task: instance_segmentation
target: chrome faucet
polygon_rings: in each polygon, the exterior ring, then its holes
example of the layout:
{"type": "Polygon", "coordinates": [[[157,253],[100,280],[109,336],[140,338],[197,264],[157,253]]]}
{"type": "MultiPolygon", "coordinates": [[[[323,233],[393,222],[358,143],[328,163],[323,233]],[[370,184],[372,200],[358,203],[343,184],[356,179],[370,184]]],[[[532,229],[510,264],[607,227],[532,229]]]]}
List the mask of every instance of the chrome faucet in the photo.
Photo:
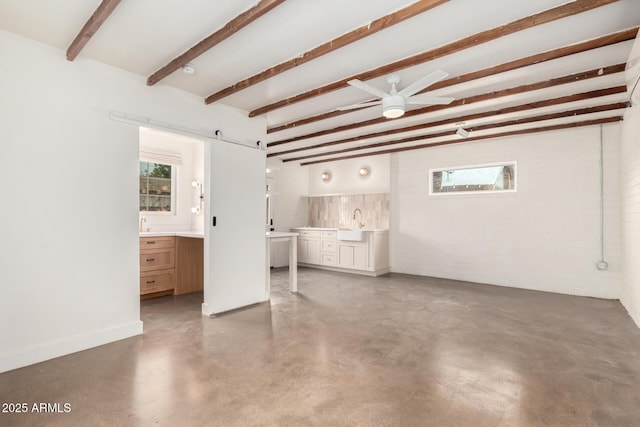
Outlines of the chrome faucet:
{"type": "Polygon", "coordinates": [[[147,220],[145,216],[141,216],[139,222],[139,232],[143,232],[144,230],[143,224],[147,222],[147,220]]]}
{"type": "Polygon", "coordinates": [[[365,224],[362,221],[362,211],[358,208],[357,207],[354,211],[353,216],[353,220],[356,220],[356,213],[359,212],[360,214],[360,222],[356,223],[358,224],[358,228],[363,228],[365,224]]]}

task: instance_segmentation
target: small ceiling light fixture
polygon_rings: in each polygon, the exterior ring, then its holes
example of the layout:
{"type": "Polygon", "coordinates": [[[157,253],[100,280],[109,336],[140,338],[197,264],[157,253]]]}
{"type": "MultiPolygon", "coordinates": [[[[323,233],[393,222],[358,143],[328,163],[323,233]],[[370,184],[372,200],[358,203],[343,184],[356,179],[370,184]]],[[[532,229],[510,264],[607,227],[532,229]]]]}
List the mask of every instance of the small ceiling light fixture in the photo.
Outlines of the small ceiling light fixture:
{"type": "Polygon", "coordinates": [[[455,125],[457,127],[456,134],[461,137],[463,138],[467,138],[469,136],[470,132],[464,129],[463,127],[465,124],[464,122],[460,122],[455,125]]]}
{"type": "Polygon", "coordinates": [[[181,69],[185,74],[192,75],[196,73],[196,69],[195,66],[189,63],[182,66],[181,69]]]}
{"type": "Polygon", "coordinates": [[[322,173],[321,178],[324,182],[326,182],[330,181],[331,177],[331,173],[328,171],[326,171],[322,173]]]}
{"type": "Polygon", "coordinates": [[[370,169],[368,166],[364,166],[359,169],[359,175],[364,178],[370,175],[370,169]]]}

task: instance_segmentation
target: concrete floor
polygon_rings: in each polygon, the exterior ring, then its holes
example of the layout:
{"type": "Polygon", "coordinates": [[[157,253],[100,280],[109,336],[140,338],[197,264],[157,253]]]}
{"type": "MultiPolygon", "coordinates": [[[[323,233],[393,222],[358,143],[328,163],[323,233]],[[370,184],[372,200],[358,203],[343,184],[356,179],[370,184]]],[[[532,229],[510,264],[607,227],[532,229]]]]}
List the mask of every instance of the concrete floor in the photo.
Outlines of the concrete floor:
{"type": "Polygon", "coordinates": [[[274,270],[272,304],[261,304],[210,319],[200,316],[201,295],[170,296],[141,302],[145,334],[0,375],[1,402],[41,402],[71,404],[71,413],[0,414],[0,425],[123,426],[128,425],[211,426],[510,426],[565,425],[640,426],[640,333],[618,301],[607,301],[395,274],[373,278],[309,269],[299,269],[299,294],[286,292],[286,270],[274,270]]]}

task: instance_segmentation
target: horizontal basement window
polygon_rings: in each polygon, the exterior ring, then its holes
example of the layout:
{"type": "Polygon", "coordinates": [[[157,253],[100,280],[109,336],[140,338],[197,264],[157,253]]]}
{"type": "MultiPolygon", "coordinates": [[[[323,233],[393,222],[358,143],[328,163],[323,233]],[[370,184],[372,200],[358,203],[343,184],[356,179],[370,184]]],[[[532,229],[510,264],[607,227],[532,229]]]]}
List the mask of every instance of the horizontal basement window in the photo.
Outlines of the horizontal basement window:
{"type": "Polygon", "coordinates": [[[503,162],[505,163],[489,164],[439,169],[432,169],[429,172],[430,190],[430,195],[449,194],[482,193],[511,192],[516,191],[516,162],[503,162]]]}

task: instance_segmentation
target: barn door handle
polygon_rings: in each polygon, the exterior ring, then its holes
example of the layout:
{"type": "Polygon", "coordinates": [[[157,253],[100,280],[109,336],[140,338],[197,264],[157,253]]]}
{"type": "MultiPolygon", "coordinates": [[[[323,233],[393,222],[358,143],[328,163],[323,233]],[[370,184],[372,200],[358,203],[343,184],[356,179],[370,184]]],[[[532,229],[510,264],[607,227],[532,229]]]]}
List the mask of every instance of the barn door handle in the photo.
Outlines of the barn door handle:
{"type": "Polygon", "coordinates": [[[213,216],[212,221],[212,226],[214,226],[215,227],[217,223],[217,221],[216,216],[213,216]]]}

